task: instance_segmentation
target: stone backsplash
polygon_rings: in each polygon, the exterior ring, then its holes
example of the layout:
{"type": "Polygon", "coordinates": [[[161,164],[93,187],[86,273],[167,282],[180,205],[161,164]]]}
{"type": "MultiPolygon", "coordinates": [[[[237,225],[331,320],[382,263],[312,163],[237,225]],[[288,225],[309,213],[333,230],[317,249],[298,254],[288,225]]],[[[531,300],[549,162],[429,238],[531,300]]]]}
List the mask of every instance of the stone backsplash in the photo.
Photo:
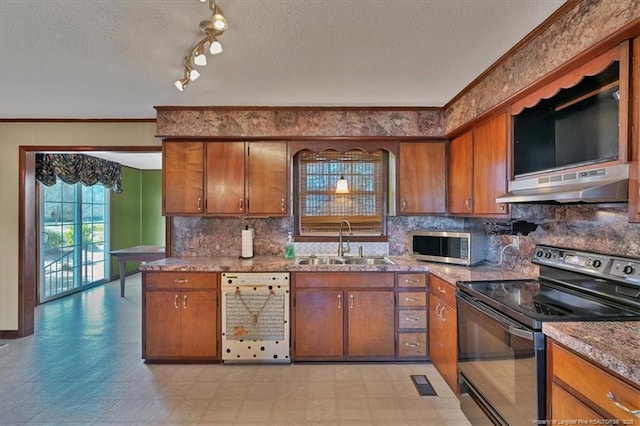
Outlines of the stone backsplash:
{"type": "MultiPolygon", "coordinates": [[[[628,224],[628,204],[552,205],[538,205],[516,204],[512,206],[512,217],[536,223],[538,228],[526,236],[519,237],[519,248],[507,247],[512,241],[511,235],[489,235],[486,250],[488,263],[500,263],[503,267],[536,274],[537,267],[529,262],[536,244],[542,244],[635,257],[640,257],[640,224],[628,224]]],[[[268,218],[252,219],[209,217],[173,217],[172,222],[172,243],[175,256],[239,256],[241,248],[241,230],[247,225],[255,230],[254,255],[282,255],[288,232],[293,231],[293,218],[268,218]]],[[[409,216],[388,217],[388,255],[407,255],[409,248],[409,231],[423,229],[455,230],[470,229],[488,230],[494,219],[468,218],[441,216],[409,216]]],[[[315,250],[324,250],[331,254],[337,243],[329,243],[325,246],[319,247],[310,243],[296,243],[299,254],[311,254],[315,250]]],[[[378,243],[370,245],[366,242],[363,246],[366,254],[386,254],[378,243]]],[[[352,252],[356,252],[359,243],[352,243],[352,252]]]]}

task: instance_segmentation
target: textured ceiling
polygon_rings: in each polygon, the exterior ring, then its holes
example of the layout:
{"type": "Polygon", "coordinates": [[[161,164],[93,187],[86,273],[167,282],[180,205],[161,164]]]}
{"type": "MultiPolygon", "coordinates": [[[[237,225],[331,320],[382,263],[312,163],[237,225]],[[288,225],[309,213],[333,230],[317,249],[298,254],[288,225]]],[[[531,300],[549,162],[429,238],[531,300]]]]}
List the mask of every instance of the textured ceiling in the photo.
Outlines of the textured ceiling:
{"type": "Polygon", "coordinates": [[[0,118],[155,118],[155,105],[384,106],[442,106],[562,4],[560,0],[218,0],[230,26],[220,39],[226,51],[209,59],[209,66],[200,69],[201,77],[179,93],[172,83],[182,76],[182,60],[188,49],[200,38],[198,23],[211,15],[207,4],[194,0],[112,0],[90,1],[70,0],[14,1],[0,0],[0,118]]]}

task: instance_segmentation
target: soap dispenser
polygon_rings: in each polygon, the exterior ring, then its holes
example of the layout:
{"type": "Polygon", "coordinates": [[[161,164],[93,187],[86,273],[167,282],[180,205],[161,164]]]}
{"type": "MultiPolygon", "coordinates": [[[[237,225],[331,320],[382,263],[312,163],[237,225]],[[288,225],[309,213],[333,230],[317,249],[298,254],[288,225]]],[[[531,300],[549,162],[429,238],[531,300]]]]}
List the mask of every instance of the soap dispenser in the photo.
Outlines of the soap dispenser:
{"type": "Polygon", "coordinates": [[[287,242],[286,242],[284,250],[284,255],[285,259],[292,259],[295,257],[294,240],[292,233],[293,232],[288,232],[287,242]]]}

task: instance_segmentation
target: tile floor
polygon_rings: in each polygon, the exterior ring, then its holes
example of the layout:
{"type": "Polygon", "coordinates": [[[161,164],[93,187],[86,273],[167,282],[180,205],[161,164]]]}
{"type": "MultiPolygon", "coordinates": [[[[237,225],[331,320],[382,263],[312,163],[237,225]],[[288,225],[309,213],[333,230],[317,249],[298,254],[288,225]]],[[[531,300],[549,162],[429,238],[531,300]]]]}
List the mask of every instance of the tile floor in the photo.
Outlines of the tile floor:
{"type": "Polygon", "coordinates": [[[138,274],[127,278],[126,298],[119,298],[119,283],[113,282],[41,306],[36,309],[36,333],[26,338],[4,342],[9,344],[0,348],[0,424],[85,425],[125,424],[130,425],[204,424],[219,425],[468,425],[455,397],[431,364],[345,364],[241,365],[145,365],[141,359],[141,305],[140,278],[138,274]],[[426,374],[439,397],[419,397],[409,374],[426,374]]]}

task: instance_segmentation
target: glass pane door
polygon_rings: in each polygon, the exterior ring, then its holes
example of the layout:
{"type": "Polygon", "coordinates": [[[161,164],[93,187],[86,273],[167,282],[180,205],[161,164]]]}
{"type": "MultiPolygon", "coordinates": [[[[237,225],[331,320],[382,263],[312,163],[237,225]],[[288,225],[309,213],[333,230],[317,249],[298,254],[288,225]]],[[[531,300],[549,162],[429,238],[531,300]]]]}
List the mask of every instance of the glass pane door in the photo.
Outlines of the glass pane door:
{"type": "Polygon", "coordinates": [[[108,198],[107,189],[99,185],[88,187],[79,184],[67,184],[59,180],[54,186],[49,187],[39,184],[40,192],[40,277],[40,286],[39,299],[40,303],[80,290],[84,287],[101,283],[106,281],[107,273],[105,266],[106,252],[108,248],[106,237],[108,233],[108,222],[107,218],[108,198]]]}

